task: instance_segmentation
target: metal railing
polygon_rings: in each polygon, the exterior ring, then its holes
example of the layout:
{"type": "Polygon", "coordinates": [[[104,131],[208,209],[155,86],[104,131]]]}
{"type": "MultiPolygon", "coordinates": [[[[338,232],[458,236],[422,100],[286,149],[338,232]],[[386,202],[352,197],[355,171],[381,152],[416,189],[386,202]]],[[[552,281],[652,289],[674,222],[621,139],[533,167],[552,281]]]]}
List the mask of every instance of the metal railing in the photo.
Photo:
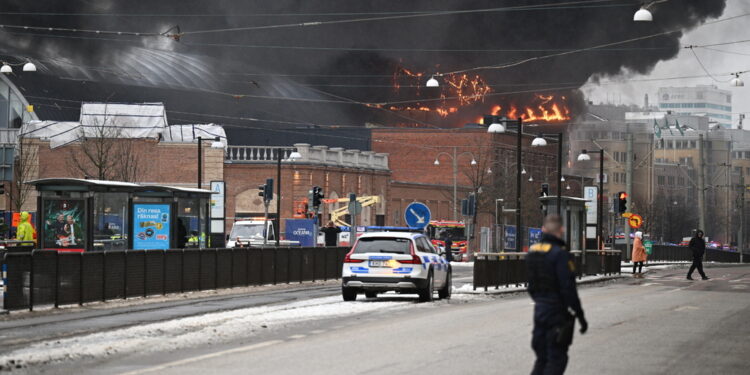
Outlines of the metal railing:
{"type": "Polygon", "coordinates": [[[334,279],[340,279],[343,259],[349,248],[336,247],[316,248],[290,247],[286,248],[248,248],[188,250],[143,250],[72,253],[38,250],[28,253],[8,253],[5,257],[5,288],[4,309],[9,310],[30,309],[44,305],[57,307],[63,305],[158,295],[225,288],[334,279]]]}
{"type": "MultiPolygon", "coordinates": [[[[527,283],[526,265],[525,258],[528,253],[517,253],[477,253],[474,264],[473,289],[483,288],[486,292],[490,286],[497,289],[501,286],[521,286],[527,283]]],[[[619,274],[621,269],[620,264],[620,251],[606,251],[590,250],[585,252],[585,259],[582,251],[571,251],[576,267],[576,274],[580,279],[585,275],[604,275],[619,274]]]]}
{"type": "Polygon", "coordinates": [[[278,159],[278,150],[280,149],[282,153],[282,162],[289,161],[289,157],[292,152],[297,150],[293,147],[281,147],[259,146],[228,146],[226,149],[226,160],[234,162],[253,163],[263,163],[276,162],[278,159]]]}

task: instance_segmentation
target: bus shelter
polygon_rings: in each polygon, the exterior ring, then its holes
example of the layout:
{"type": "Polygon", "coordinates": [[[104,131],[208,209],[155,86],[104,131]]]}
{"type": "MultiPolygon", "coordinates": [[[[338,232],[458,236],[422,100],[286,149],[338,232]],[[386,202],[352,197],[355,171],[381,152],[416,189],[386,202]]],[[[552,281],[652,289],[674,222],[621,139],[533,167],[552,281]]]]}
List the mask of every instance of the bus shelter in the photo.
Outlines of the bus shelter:
{"type": "MultiPolygon", "coordinates": [[[[583,198],[561,196],[561,214],[566,231],[566,236],[565,240],[571,250],[584,250],[585,244],[586,224],[585,220],[586,216],[586,209],[585,205],[587,200],[583,198]]],[[[546,196],[539,198],[543,205],[545,215],[557,212],[557,196],[546,196]]]]}
{"type": "Polygon", "coordinates": [[[142,249],[209,248],[208,237],[210,190],[156,185],[143,185],[127,182],[64,178],[51,178],[29,181],[38,190],[36,221],[38,248],[80,252],[87,251],[142,249]]]}

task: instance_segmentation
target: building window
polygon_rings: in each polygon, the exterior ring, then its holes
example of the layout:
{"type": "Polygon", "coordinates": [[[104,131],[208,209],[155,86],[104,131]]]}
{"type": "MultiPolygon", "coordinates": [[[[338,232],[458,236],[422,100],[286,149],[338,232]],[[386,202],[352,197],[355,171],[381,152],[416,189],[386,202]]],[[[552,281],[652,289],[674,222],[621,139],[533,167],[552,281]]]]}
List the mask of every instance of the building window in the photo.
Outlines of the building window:
{"type": "Polygon", "coordinates": [[[677,181],[678,183],[678,185],[683,186],[685,185],[685,181],[684,177],[678,177],[677,181]]]}
{"type": "Polygon", "coordinates": [[[657,179],[658,185],[665,185],[665,176],[658,176],[657,179]]]}
{"type": "Polygon", "coordinates": [[[675,177],[673,176],[668,176],[668,185],[674,185],[675,183],[675,177]]]}

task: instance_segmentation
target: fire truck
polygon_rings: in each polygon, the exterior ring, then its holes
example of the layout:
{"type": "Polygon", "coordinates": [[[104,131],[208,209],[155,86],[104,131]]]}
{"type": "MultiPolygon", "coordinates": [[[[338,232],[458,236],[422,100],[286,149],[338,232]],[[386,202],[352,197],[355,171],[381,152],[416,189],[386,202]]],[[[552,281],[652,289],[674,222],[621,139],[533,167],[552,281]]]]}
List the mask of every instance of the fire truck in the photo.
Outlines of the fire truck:
{"type": "Polygon", "coordinates": [[[452,259],[455,261],[464,261],[467,257],[467,240],[465,232],[465,224],[460,221],[451,221],[440,220],[436,221],[431,221],[427,227],[427,234],[434,245],[443,250],[445,244],[442,238],[444,232],[450,236],[452,240],[452,249],[451,247],[452,259]]]}

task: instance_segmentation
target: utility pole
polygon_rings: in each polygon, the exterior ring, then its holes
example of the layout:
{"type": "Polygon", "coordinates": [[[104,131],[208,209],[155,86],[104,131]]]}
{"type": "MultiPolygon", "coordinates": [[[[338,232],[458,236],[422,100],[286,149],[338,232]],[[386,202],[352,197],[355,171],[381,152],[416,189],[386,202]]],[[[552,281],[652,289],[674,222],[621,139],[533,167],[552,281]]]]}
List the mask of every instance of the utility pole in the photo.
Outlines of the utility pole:
{"type": "MultiPolygon", "coordinates": [[[[632,194],[633,166],[633,134],[629,131],[626,136],[627,145],[626,173],[626,192],[628,203],[626,208],[626,212],[632,212],[631,208],[634,204],[634,198],[632,194]]],[[[630,257],[631,252],[630,231],[630,227],[627,220],[624,220],[624,230],[626,246],[626,260],[630,257]]]]}
{"type": "Polygon", "coordinates": [[[705,218],[705,169],[704,146],[704,138],[703,134],[699,134],[698,145],[698,162],[699,166],[698,175],[698,189],[699,229],[705,232],[707,228],[704,226],[706,225],[705,218]]]}
{"type": "Polygon", "coordinates": [[[743,263],[744,241],[744,218],[745,214],[744,210],[745,198],[745,191],[746,189],[744,179],[744,167],[740,171],[740,179],[739,183],[740,191],[740,198],[739,207],[740,211],[739,220],[739,225],[737,246],[739,254],[741,264],[743,263]]]}

